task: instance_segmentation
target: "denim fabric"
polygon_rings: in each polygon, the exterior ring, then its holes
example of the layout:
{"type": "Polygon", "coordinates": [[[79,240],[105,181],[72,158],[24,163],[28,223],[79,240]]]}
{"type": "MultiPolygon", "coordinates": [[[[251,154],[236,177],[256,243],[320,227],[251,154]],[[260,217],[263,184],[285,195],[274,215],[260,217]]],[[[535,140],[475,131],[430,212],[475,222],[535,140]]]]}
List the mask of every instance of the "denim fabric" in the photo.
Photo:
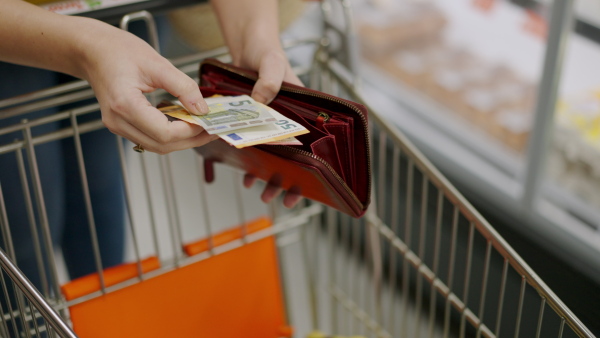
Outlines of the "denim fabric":
{"type": "MultiPolygon", "coordinates": [[[[53,245],[62,249],[69,275],[72,279],[95,271],[88,219],[73,138],[49,142],[34,147],[44,200],[53,245]]],[[[123,261],[125,233],[123,195],[120,167],[115,136],[107,129],[81,135],[84,159],[102,262],[105,267],[116,265],[123,261]]],[[[26,207],[24,190],[19,173],[16,152],[0,155],[0,182],[6,206],[12,240],[16,253],[18,266],[37,287],[42,287],[34,250],[34,240],[26,207]]],[[[10,97],[57,85],[57,74],[42,70],[0,63],[0,98],[10,97]]],[[[0,120],[0,127],[14,125],[24,118],[32,120],[56,113],[60,106],[29,114],[0,120]]],[[[31,164],[25,151],[24,156],[30,194],[34,202],[39,242],[43,244],[40,214],[36,213],[39,207],[35,202],[34,186],[30,172],[31,164]]],[[[46,134],[70,125],[69,121],[59,121],[32,128],[33,136],[46,134]]],[[[24,135],[20,131],[0,136],[0,145],[5,145],[16,139],[22,140],[24,135]]]]}
{"type": "MultiPolygon", "coordinates": [[[[69,278],[73,279],[96,271],[88,216],[73,137],[37,145],[34,149],[52,245],[62,251],[69,278]]],[[[80,135],[95,227],[103,268],[123,263],[125,247],[125,207],[120,163],[115,135],[106,129],[80,135]]],[[[22,151],[29,194],[32,200],[38,237],[34,238],[26,205],[26,196],[18,165],[17,155],[15,151],[0,155],[0,186],[4,199],[9,224],[6,228],[0,217],[0,226],[5,228],[0,233],[0,247],[7,252],[7,230],[14,248],[18,266],[28,279],[42,292],[42,273],[36,259],[34,241],[45,247],[40,217],[35,199],[34,185],[32,181],[31,163],[26,152],[22,151]]],[[[74,79],[65,75],[43,70],[0,62],[0,100],[48,88],[74,79]]],[[[51,115],[69,108],[67,105],[9,118],[0,117],[0,128],[17,124],[23,119],[33,120],[51,115]]],[[[4,273],[0,278],[0,306],[5,314],[10,303],[13,310],[17,309],[13,285],[4,273]],[[6,299],[5,292],[11,296],[6,299]]],[[[71,126],[70,120],[48,123],[32,128],[33,136],[46,134],[71,126]]],[[[165,16],[156,17],[160,44],[166,46],[171,33],[165,16]]],[[[20,318],[14,323],[6,322],[8,332],[4,332],[4,325],[0,325],[0,335],[17,336],[14,331],[21,331],[23,327],[20,318]]],[[[21,131],[0,135],[0,147],[25,138],[21,131]]],[[[130,27],[130,31],[147,41],[147,31],[141,22],[133,22],[130,27]]],[[[100,111],[77,118],[80,123],[100,118],[100,111]]],[[[48,257],[44,257],[45,274],[49,283],[48,257]]]]}
{"type": "MultiPolygon", "coordinates": [[[[95,271],[90,230],[73,139],[69,138],[64,140],[51,142],[36,146],[35,151],[53,245],[61,248],[70,278],[76,278],[95,271]]],[[[115,135],[104,129],[81,135],[81,139],[96,229],[103,266],[108,267],[123,262],[125,242],[124,200],[122,180],[115,135]]],[[[10,228],[19,266],[36,286],[40,287],[40,278],[35,260],[33,241],[17,165],[15,152],[0,156],[0,183],[5,199],[10,228]]],[[[68,76],[48,71],[4,63],[0,63],[0,99],[12,97],[47,88],[74,79],[68,76]]],[[[64,106],[36,112],[31,114],[5,119],[0,118],[0,127],[16,124],[25,117],[31,120],[52,114],[70,107],[64,106]]],[[[166,46],[171,35],[166,16],[155,17],[161,44],[166,46]]],[[[50,123],[33,129],[33,135],[40,135],[70,126],[68,121],[50,123]]],[[[147,41],[148,35],[144,22],[132,22],[129,31],[147,41]]],[[[20,131],[6,135],[0,135],[0,146],[24,137],[20,131]]],[[[79,122],[100,117],[99,112],[82,117],[79,122]]],[[[38,235],[41,236],[40,221],[38,217],[38,235]]],[[[29,189],[34,197],[30,177],[29,189]]],[[[25,164],[29,175],[29,163],[25,164]]]]}

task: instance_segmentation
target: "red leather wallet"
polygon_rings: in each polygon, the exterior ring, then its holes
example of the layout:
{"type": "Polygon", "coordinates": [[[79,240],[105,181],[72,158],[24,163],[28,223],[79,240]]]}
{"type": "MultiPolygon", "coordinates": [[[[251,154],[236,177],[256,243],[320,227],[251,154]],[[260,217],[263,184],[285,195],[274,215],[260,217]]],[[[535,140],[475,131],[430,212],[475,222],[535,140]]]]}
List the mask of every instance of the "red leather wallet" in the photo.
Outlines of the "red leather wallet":
{"type": "MultiPolygon", "coordinates": [[[[354,217],[359,217],[364,214],[370,202],[371,174],[367,112],[365,107],[356,103],[314,90],[284,82],[278,95],[269,105],[282,114],[301,124],[309,130],[308,134],[297,136],[303,145],[299,146],[271,145],[260,145],[239,149],[231,146],[221,139],[195,149],[204,159],[206,182],[212,182],[214,178],[213,162],[219,162],[238,168],[259,178],[279,185],[284,189],[298,192],[305,197],[325,204],[354,217]]],[[[206,97],[216,94],[231,95],[250,94],[258,77],[257,73],[227,64],[214,59],[206,59],[200,66],[200,87],[202,94],[206,97]]]]}

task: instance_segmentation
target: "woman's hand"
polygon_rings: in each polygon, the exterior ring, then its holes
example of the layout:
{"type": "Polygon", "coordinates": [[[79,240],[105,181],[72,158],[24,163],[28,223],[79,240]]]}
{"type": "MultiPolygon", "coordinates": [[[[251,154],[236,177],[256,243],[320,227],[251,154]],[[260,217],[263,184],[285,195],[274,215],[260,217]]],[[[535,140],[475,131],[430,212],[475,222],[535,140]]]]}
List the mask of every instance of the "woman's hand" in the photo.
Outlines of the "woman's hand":
{"type": "MultiPolygon", "coordinates": [[[[274,48],[265,48],[261,49],[256,45],[250,44],[251,47],[246,49],[238,59],[234,58],[234,63],[242,67],[258,71],[259,78],[254,87],[252,93],[252,97],[257,101],[268,104],[273,100],[279,91],[283,81],[299,85],[303,84],[292,70],[288,60],[282,49],[274,48]]],[[[274,199],[282,193],[283,189],[279,185],[268,182],[261,196],[262,200],[267,203],[274,199]]],[[[299,193],[291,190],[286,192],[283,201],[284,206],[291,208],[301,201],[302,197],[299,193]]],[[[244,185],[249,189],[254,183],[257,178],[247,173],[244,178],[244,185]]]]}
{"type": "Polygon", "coordinates": [[[147,149],[161,154],[202,145],[216,138],[209,135],[200,127],[179,121],[171,122],[160,112],[149,103],[144,94],[161,87],[179,98],[187,109],[196,114],[207,113],[208,109],[197,86],[193,80],[178,70],[143,41],[131,34],[97,20],[81,17],[56,14],[23,1],[4,0],[0,13],[0,60],[62,72],[87,80],[93,88],[100,104],[104,124],[112,131],[147,149]]]}
{"type": "Polygon", "coordinates": [[[234,64],[249,69],[257,71],[259,77],[253,89],[251,96],[257,101],[267,104],[273,100],[279,91],[283,81],[302,86],[303,84],[293,71],[285,53],[277,44],[275,47],[267,46],[260,46],[261,40],[256,43],[249,41],[244,43],[244,49],[239,57],[234,57],[234,64]]]}
{"type": "MultiPolygon", "coordinates": [[[[268,203],[280,195],[283,191],[280,185],[276,184],[272,182],[267,182],[266,186],[261,196],[261,200],[266,203],[268,203]]],[[[283,201],[284,206],[291,208],[293,207],[303,199],[299,192],[292,190],[288,190],[290,191],[286,191],[283,201]]],[[[243,182],[246,188],[251,188],[258,178],[250,174],[245,174],[243,182]]]]}
{"type": "Polygon", "coordinates": [[[278,94],[283,80],[298,85],[303,84],[294,73],[280,42],[278,0],[211,0],[212,4],[218,17],[222,32],[234,65],[257,71],[260,75],[251,96],[256,100],[265,103],[269,103],[278,94]]]}
{"type": "MultiPolygon", "coordinates": [[[[217,16],[234,65],[257,71],[260,76],[254,87],[251,96],[257,101],[268,104],[273,100],[279,91],[283,81],[295,84],[302,85],[298,77],[294,74],[280,42],[278,21],[279,17],[277,0],[211,0],[217,16]]],[[[280,194],[283,190],[277,185],[268,183],[261,197],[264,202],[269,202],[280,194]]],[[[295,192],[289,190],[284,198],[284,205],[291,208],[301,200],[301,196],[295,192]]],[[[251,187],[256,178],[247,174],[244,180],[245,187],[251,187]]]]}
{"type": "Polygon", "coordinates": [[[178,98],[189,111],[196,114],[207,114],[208,108],[197,85],[194,81],[171,64],[168,60],[161,56],[145,42],[129,33],[107,25],[102,25],[103,34],[96,34],[97,38],[85,51],[84,78],[88,80],[94,90],[100,104],[103,122],[109,130],[128,139],[137,144],[141,144],[144,149],[161,154],[201,146],[218,137],[206,133],[202,127],[181,121],[171,121],[148,101],[144,94],[161,88],[178,98]]]}

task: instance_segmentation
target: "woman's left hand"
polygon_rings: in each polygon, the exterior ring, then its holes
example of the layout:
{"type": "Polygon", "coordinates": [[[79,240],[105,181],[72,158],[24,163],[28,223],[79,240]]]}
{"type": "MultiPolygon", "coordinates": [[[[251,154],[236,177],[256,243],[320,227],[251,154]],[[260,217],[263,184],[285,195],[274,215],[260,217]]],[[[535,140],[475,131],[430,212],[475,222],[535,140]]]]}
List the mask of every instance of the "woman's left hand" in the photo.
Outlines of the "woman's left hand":
{"type": "Polygon", "coordinates": [[[234,64],[249,69],[254,70],[258,72],[258,80],[253,89],[251,96],[257,101],[267,104],[271,102],[278,93],[284,81],[293,84],[303,86],[303,84],[293,71],[287,57],[281,48],[265,48],[260,50],[254,46],[247,51],[244,51],[239,60],[234,60],[234,64]]]}
{"type": "MultiPolygon", "coordinates": [[[[239,60],[234,60],[234,64],[249,69],[258,71],[259,77],[253,89],[251,96],[257,101],[267,104],[273,100],[279,91],[283,81],[303,86],[303,84],[293,71],[289,62],[283,50],[275,48],[260,50],[255,46],[244,53],[239,60]]],[[[283,190],[280,186],[271,182],[268,182],[261,196],[261,198],[266,204],[281,194],[283,190]]],[[[299,193],[290,190],[286,192],[283,201],[284,206],[291,208],[301,201],[302,197],[299,193]]],[[[244,185],[249,189],[254,183],[257,178],[247,173],[244,178],[244,185]]]]}
{"type": "MultiPolygon", "coordinates": [[[[280,43],[278,23],[279,19],[278,0],[212,0],[211,2],[219,20],[222,32],[229,50],[234,65],[259,72],[258,78],[251,95],[254,100],[267,104],[277,96],[283,81],[302,86],[300,79],[296,76],[280,43]]],[[[268,182],[261,197],[264,202],[270,202],[283,191],[279,185],[268,182]]],[[[284,200],[285,207],[292,207],[301,200],[301,195],[293,191],[287,191],[284,200]]],[[[256,177],[247,174],[244,179],[244,185],[249,188],[256,181],[256,177]]]]}

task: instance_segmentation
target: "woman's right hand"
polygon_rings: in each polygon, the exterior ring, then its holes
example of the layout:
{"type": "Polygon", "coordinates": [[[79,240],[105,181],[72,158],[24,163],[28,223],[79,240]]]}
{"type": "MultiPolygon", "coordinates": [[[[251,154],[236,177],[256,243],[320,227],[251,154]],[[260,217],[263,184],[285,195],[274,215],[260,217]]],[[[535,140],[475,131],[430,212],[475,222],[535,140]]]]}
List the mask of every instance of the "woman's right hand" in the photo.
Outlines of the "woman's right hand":
{"type": "Polygon", "coordinates": [[[200,115],[208,113],[208,106],[204,100],[197,84],[189,77],[180,71],[145,42],[132,34],[102,23],[98,28],[104,31],[94,35],[95,39],[84,50],[83,76],[91,85],[100,104],[103,124],[114,133],[122,136],[136,144],[140,144],[146,150],[161,154],[201,146],[219,137],[209,134],[202,127],[181,121],[171,121],[148,101],[144,94],[161,88],[178,98],[190,112],[200,115]]]}
{"type": "Polygon", "coordinates": [[[2,0],[0,14],[0,60],[62,72],[87,80],[94,90],[100,105],[103,122],[112,132],[122,136],[150,151],[162,154],[178,150],[200,146],[216,138],[208,134],[199,126],[179,121],[171,121],[149,103],[144,94],[161,88],[177,97],[189,111],[198,114],[207,113],[208,109],[196,83],[161,56],[145,42],[131,34],[100,21],[88,18],[55,14],[24,1],[14,0],[2,0]]]}

